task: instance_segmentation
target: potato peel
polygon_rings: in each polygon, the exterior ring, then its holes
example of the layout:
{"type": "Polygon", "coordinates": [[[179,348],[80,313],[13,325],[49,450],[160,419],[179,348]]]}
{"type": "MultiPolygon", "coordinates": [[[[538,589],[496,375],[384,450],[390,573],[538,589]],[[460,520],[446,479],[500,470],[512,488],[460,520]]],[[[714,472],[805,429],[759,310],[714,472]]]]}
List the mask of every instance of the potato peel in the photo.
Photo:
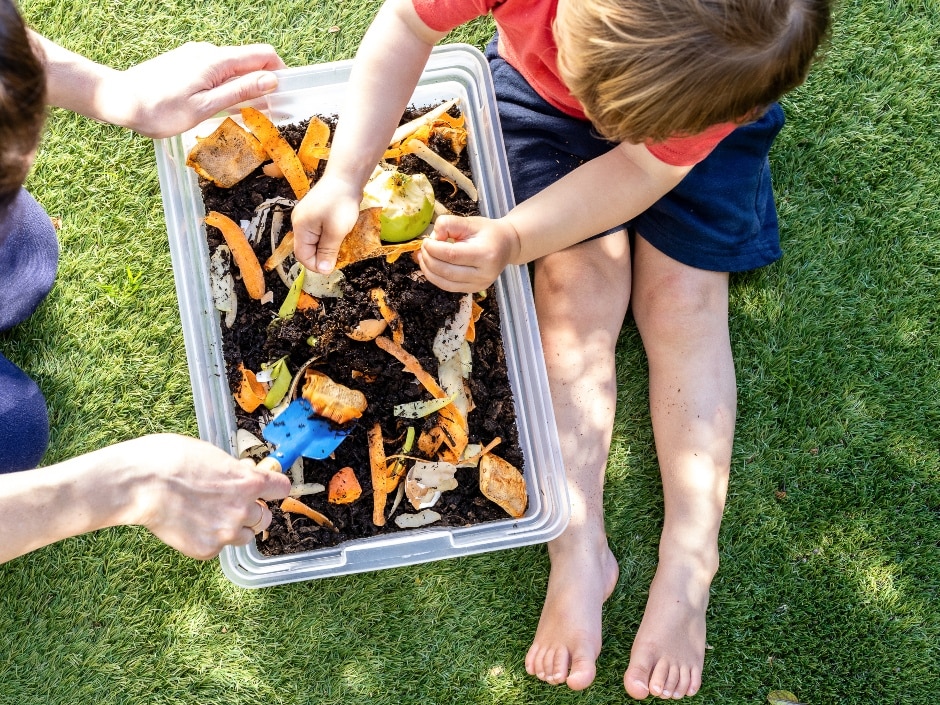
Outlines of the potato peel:
{"type": "Polygon", "coordinates": [[[491,453],[487,453],[480,458],[479,464],[480,486],[481,492],[489,499],[498,505],[514,518],[520,518],[524,515],[527,505],[527,492],[523,476],[514,466],[507,461],[491,453]]]}
{"type": "Polygon", "coordinates": [[[208,136],[198,140],[187,156],[186,165],[194,169],[198,175],[210,181],[221,188],[230,188],[250,174],[267,159],[267,153],[257,138],[228,117],[208,136]]]}

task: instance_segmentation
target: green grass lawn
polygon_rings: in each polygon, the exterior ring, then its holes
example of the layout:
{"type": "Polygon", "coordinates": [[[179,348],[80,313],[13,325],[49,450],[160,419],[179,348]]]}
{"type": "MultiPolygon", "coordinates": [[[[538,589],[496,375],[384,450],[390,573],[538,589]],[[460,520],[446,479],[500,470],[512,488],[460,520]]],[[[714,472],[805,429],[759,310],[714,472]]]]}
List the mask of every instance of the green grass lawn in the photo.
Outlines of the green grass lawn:
{"type": "MultiPolygon", "coordinates": [[[[934,0],[845,0],[839,4],[831,46],[808,82],[783,101],[789,122],[771,152],[786,256],[765,270],[733,278],[731,320],[739,387],[739,415],[728,507],[721,536],[721,569],[713,586],[702,703],[764,703],[770,689],[792,690],[802,702],[933,705],[940,697],[940,277],[940,5],[934,0]]],[[[202,564],[177,554],[140,528],[118,528],[68,540],[0,566],[0,703],[289,703],[397,705],[401,703],[608,703],[626,700],[620,683],[656,560],[662,505],[647,408],[645,360],[636,330],[627,322],[620,346],[621,389],[607,493],[610,538],[623,572],[605,613],[605,638],[597,682],[582,694],[549,687],[525,675],[523,660],[538,619],[549,570],[545,547],[537,546],[405,568],[248,591],[230,584],[215,561],[202,564]]],[[[154,430],[197,434],[152,143],[124,130],[54,110],[28,187],[51,215],[61,217],[61,265],[54,292],[31,320],[0,338],[3,353],[32,372],[48,396],[54,430],[47,463],[154,430]]],[[[290,66],[350,58],[379,3],[282,1],[278,3],[21,0],[21,9],[32,26],[67,47],[122,69],[193,38],[221,43],[272,42],[290,66]]],[[[493,28],[483,19],[452,37],[482,47],[493,28]]]]}

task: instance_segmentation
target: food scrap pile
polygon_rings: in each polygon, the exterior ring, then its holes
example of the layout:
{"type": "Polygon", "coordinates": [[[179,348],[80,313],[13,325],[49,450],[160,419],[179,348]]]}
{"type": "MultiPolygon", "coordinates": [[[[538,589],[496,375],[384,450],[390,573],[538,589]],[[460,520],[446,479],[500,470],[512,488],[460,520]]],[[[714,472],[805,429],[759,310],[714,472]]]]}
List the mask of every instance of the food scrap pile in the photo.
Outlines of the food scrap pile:
{"type": "Polygon", "coordinates": [[[349,540],[429,525],[456,527],[524,515],[528,503],[513,400],[501,338],[499,308],[492,289],[474,294],[447,293],[426,281],[412,256],[438,214],[478,215],[477,195],[466,155],[467,132],[456,100],[430,108],[408,110],[365,189],[358,222],[343,242],[336,271],[327,276],[308,270],[293,258],[292,208],[323,173],[336,116],[316,116],[295,124],[276,126],[261,112],[249,107],[241,109],[242,125],[229,117],[194,146],[186,163],[198,173],[205,207],[213,298],[219,315],[225,361],[237,419],[239,453],[260,459],[272,452],[264,429],[296,399],[305,399],[319,416],[350,433],[332,454],[323,460],[299,459],[288,469],[293,485],[290,499],[270,503],[275,520],[257,542],[262,553],[274,555],[334,546],[349,540]]]}

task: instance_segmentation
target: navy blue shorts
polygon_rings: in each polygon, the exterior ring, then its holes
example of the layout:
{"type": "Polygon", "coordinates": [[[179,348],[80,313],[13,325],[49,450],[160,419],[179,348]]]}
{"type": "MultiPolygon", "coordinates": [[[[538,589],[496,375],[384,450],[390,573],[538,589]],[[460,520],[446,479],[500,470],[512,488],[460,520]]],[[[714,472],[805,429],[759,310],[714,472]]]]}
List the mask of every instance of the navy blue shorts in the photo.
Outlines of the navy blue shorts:
{"type": "MultiPolygon", "coordinates": [[[[0,213],[0,332],[22,322],[32,314],[52,288],[58,261],[58,243],[53,225],[45,210],[22,188],[14,201],[0,213]]],[[[45,453],[49,440],[49,423],[46,401],[36,382],[0,353],[0,473],[30,469],[37,466],[45,453]]]]}
{"type": "MultiPolygon", "coordinates": [[[[626,225],[666,255],[689,266],[712,271],[733,272],[751,270],[771,263],[781,256],[777,216],[772,190],[768,156],[772,142],[784,124],[784,114],[777,103],[760,120],[738,127],[717,146],[709,156],[696,165],[672,191],[626,225]]],[[[498,56],[495,37],[485,50],[494,80],[500,119],[516,201],[524,201],[584,163],[611,150],[616,145],[597,136],[589,122],[568,116],[541,98],[514,68],[498,56]]]]}

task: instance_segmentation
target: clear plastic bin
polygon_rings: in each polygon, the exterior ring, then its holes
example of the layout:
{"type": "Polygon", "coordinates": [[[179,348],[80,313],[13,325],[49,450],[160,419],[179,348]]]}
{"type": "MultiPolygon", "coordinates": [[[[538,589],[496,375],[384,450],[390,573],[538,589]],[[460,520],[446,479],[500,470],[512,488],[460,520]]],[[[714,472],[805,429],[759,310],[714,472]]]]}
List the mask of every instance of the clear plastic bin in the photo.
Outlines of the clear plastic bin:
{"type": "MultiPolygon", "coordinates": [[[[509,377],[513,391],[529,499],[528,510],[522,518],[493,521],[467,527],[428,527],[350,541],[335,547],[287,555],[265,556],[253,545],[225,548],[219,558],[224,572],[235,584],[250,588],[401,566],[545,542],[561,534],[569,519],[569,503],[527,268],[513,265],[503,272],[496,284],[509,377]]],[[[238,105],[181,135],[154,143],[200,437],[234,454],[236,426],[232,396],[227,385],[218,312],[214,309],[208,276],[209,256],[205,235],[204,208],[196,174],[184,164],[197,136],[206,136],[228,115],[241,121],[238,105]]],[[[500,130],[491,76],[483,54],[470,45],[450,44],[434,49],[410,103],[418,107],[458,97],[469,131],[468,151],[483,216],[500,217],[514,205],[500,130]]],[[[278,71],[279,87],[275,92],[250,104],[266,113],[277,124],[297,123],[314,115],[339,114],[352,64],[351,60],[278,71]]]]}

